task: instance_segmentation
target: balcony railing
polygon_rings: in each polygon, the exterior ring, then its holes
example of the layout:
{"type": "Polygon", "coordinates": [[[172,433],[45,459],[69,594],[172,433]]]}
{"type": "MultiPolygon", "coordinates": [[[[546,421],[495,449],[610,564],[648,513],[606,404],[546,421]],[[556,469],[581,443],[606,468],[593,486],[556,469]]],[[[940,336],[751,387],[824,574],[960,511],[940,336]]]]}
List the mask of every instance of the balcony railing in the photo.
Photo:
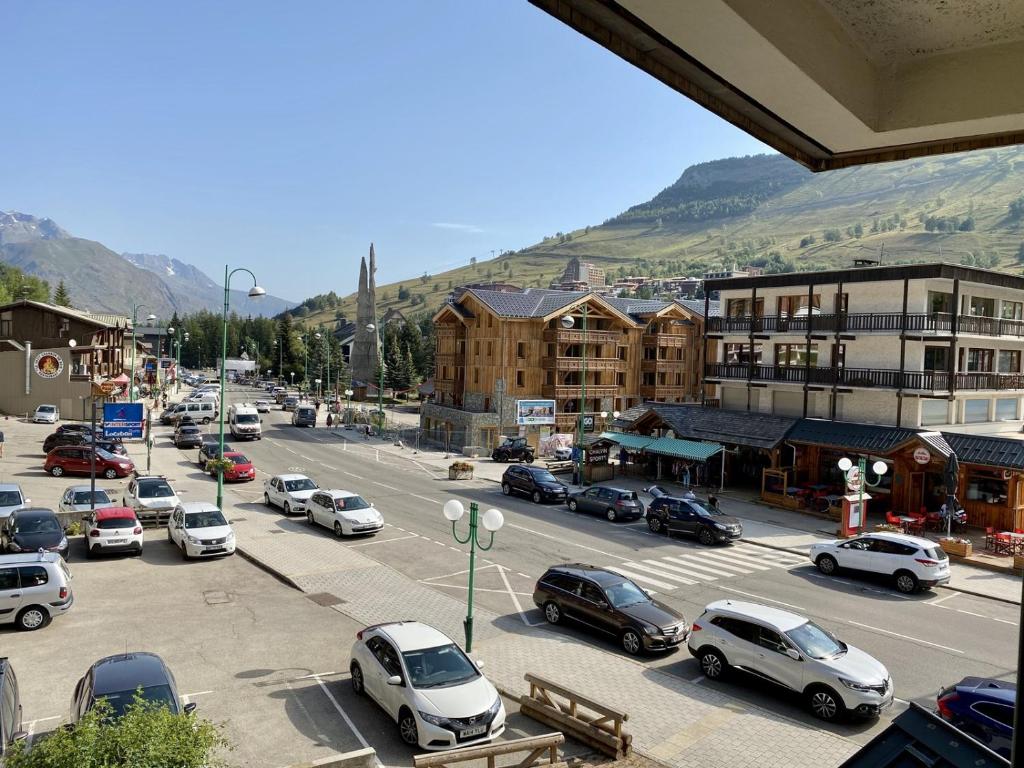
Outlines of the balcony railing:
{"type": "Polygon", "coordinates": [[[456,326],[448,324],[435,325],[435,334],[437,337],[458,338],[464,338],[465,334],[465,330],[464,326],[456,326]]]}
{"type": "MultiPolygon", "coordinates": [[[[582,358],[576,357],[547,357],[542,359],[542,365],[546,370],[573,371],[583,370],[582,358]]],[[[588,357],[586,361],[586,367],[588,371],[624,371],[627,363],[617,358],[594,358],[588,357]]]]}
{"type": "Polygon", "coordinates": [[[585,337],[588,344],[600,344],[605,343],[616,344],[624,340],[623,333],[616,331],[589,330],[585,332],[580,329],[567,330],[563,329],[545,329],[543,336],[545,342],[574,343],[583,343],[585,337]]]}
{"type": "MultiPolygon", "coordinates": [[[[556,429],[560,432],[573,432],[578,429],[579,413],[558,413],[555,418],[555,423],[556,429]]],[[[584,416],[592,416],[594,420],[594,432],[599,433],[604,430],[607,421],[610,421],[611,415],[606,419],[602,419],[600,413],[588,412],[584,416]]]]}
{"type": "Polygon", "coordinates": [[[688,366],[687,361],[683,360],[655,359],[657,360],[647,359],[641,360],[641,371],[646,372],[677,372],[683,370],[687,370],[688,366]]]}
{"type": "Polygon", "coordinates": [[[465,365],[465,355],[462,353],[438,353],[435,357],[435,365],[456,366],[460,366],[465,365]]]}
{"type": "MultiPolygon", "coordinates": [[[[581,385],[577,384],[569,385],[545,385],[542,389],[543,396],[547,398],[559,399],[578,398],[581,394],[581,385]]],[[[619,395],[624,389],[616,385],[597,385],[587,383],[586,388],[586,398],[613,397],[619,395]]]]}
{"type": "MultiPolygon", "coordinates": [[[[886,313],[863,313],[815,314],[810,317],[812,331],[831,332],[868,332],[901,330],[903,321],[902,312],[886,313]]],[[[709,317],[707,329],[712,333],[805,333],[808,329],[808,315],[799,316],[727,317],[709,317]]],[[[959,320],[960,332],[988,335],[1007,335],[1024,336],[1024,322],[961,316],[959,320]],[[972,322],[981,320],[986,323],[972,322]]],[[[928,314],[907,314],[906,327],[908,331],[948,334],[953,332],[953,315],[948,313],[932,313],[928,314]]]]}
{"type": "Polygon", "coordinates": [[[681,347],[686,345],[688,337],[684,335],[664,334],[643,334],[642,339],[643,345],[648,346],[681,347]]]}
{"type": "Polygon", "coordinates": [[[1010,374],[985,372],[955,373],[951,375],[945,371],[903,371],[884,369],[814,367],[734,364],[710,364],[705,367],[705,377],[711,379],[734,379],[802,384],[806,382],[816,386],[872,387],[942,392],[949,391],[951,381],[956,390],[1015,390],[1024,389],[1024,374],[1010,374]]]}
{"type": "Polygon", "coordinates": [[[674,385],[641,385],[640,390],[641,398],[655,400],[665,398],[675,398],[687,396],[688,391],[686,386],[672,384],[674,385]]]}
{"type": "Polygon", "coordinates": [[[451,394],[455,392],[456,388],[456,382],[453,380],[444,380],[436,379],[434,384],[436,392],[451,394]]]}

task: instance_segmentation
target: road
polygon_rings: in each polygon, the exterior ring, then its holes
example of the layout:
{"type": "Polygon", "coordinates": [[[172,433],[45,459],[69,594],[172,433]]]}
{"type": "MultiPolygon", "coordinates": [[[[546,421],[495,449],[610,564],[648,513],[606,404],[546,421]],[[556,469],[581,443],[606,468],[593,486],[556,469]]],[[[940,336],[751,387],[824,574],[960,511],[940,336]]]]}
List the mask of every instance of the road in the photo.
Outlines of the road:
{"type": "MultiPolygon", "coordinates": [[[[897,593],[886,584],[852,577],[827,578],[799,556],[748,544],[711,548],[650,533],[643,522],[613,523],[552,505],[535,505],[524,499],[503,496],[497,484],[487,481],[451,481],[415,461],[380,451],[353,433],[291,427],[287,414],[276,410],[264,416],[264,439],[249,443],[231,443],[251,456],[259,471],[257,483],[232,489],[251,502],[262,500],[262,479],[287,471],[306,473],[322,487],[342,488],[360,493],[382,510],[388,525],[380,535],[343,543],[432,588],[460,598],[466,594],[466,558],[441,513],[443,502],[452,498],[502,510],[506,524],[496,536],[493,548],[478,559],[476,603],[499,614],[518,614],[526,626],[544,623],[532,600],[533,584],[551,563],[582,562],[619,569],[693,621],[709,602],[723,598],[759,601],[806,615],[882,661],[892,673],[899,702],[878,722],[830,726],[835,732],[864,743],[912,700],[933,706],[936,690],[967,675],[1012,678],[1018,629],[1016,606],[941,589],[909,597],[897,593]]],[[[730,694],[811,725],[821,725],[802,710],[801,702],[785,698],[770,687],[728,684],[730,694]]],[[[645,663],[689,680],[701,677],[695,661],[684,651],[649,658],[645,663]]],[[[582,642],[602,646],[606,641],[561,627],[582,642]]],[[[228,400],[254,397],[250,391],[232,392],[228,400]]]]}

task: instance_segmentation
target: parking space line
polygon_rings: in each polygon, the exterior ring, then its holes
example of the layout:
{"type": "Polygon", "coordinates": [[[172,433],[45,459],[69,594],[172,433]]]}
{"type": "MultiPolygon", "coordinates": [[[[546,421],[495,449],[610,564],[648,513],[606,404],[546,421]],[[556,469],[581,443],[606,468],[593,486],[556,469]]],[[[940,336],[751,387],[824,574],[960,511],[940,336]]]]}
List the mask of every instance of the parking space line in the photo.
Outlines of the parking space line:
{"type": "Polygon", "coordinates": [[[369,541],[347,545],[350,548],[365,546],[383,543],[390,543],[396,541],[405,540],[413,538],[419,538],[419,535],[415,533],[410,533],[403,536],[393,537],[389,539],[376,539],[369,541]]]}
{"type": "Polygon", "coordinates": [[[627,558],[607,552],[582,544],[547,534],[522,526],[512,523],[507,523],[508,526],[531,534],[537,536],[590,551],[619,561],[626,562],[627,558]]]}
{"type": "MultiPolygon", "coordinates": [[[[345,711],[318,675],[313,678],[321,689],[344,720],[363,748],[370,748],[368,743],[345,711]]],[[[376,766],[382,766],[381,760],[375,757],[374,762],[376,766]]]]}
{"type": "Polygon", "coordinates": [[[347,471],[342,470],[342,473],[349,476],[353,477],[357,479],[364,479],[363,477],[347,471]]]}
{"type": "Polygon", "coordinates": [[[960,593],[952,591],[950,593],[941,597],[932,600],[926,601],[922,604],[927,605],[935,606],[946,601],[958,596],[960,593]]]}
{"type": "Polygon", "coordinates": [[[964,651],[935,643],[925,640],[916,638],[869,625],[864,624],[851,620],[846,620],[846,623],[866,629],[879,632],[911,641],[950,651],[962,655],[964,651]]]}
{"type": "Polygon", "coordinates": [[[716,585],[721,589],[761,600],[763,600],[788,607],[796,610],[805,611],[805,608],[769,598],[746,592],[721,585],[716,585]]]}
{"type": "Polygon", "coordinates": [[[438,500],[429,498],[416,494],[410,493],[409,495],[415,498],[425,501],[437,504],[442,504],[442,502],[438,500]]]}
{"type": "Polygon", "coordinates": [[[524,623],[528,626],[536,626],[536,623],[530,621],[527,617],[521,605],[517,595],[520,594],[513,591],[506,573],[507,569],[499,564],[497,568],[507,592],[511,598],[516,609],[524,623]]]}

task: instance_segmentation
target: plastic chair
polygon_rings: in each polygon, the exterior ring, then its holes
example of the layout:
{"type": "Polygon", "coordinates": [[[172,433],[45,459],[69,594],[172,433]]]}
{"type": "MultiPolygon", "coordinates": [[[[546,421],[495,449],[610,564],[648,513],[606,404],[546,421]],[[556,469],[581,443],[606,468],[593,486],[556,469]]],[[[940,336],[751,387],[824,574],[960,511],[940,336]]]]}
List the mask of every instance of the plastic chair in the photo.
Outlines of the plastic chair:
{"type": "Polygon", "coordinates": [[[999,532],[995,534],[994,545],[994,550],[996,554],[1011,555],[1013,548],[1013,539],[1006,532],[999,532]]]}
{"type": "Polygon", "coordinates": [[[890,510],[886,512],[886,522],[891,525],[900,526],[903,524],[899,517],[890,510]]]}
{"type": "Polygon", "coordinates": [[[995,548],[996,533],[995,528],[991,526],[987,526],[985,529],[985,550],[994,550],[995,548]]]}

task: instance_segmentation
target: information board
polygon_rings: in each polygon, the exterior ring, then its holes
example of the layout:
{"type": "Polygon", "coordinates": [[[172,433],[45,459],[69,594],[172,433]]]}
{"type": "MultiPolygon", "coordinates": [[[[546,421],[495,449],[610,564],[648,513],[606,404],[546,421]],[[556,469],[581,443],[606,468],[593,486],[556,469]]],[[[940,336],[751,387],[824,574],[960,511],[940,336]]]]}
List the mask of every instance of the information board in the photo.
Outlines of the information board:
{"type": "Polygon", "coordinates": [[[108,438],[141,438],[143,434],[143,403],[109,403],[103,405],[103,437],[108,438]]]}

